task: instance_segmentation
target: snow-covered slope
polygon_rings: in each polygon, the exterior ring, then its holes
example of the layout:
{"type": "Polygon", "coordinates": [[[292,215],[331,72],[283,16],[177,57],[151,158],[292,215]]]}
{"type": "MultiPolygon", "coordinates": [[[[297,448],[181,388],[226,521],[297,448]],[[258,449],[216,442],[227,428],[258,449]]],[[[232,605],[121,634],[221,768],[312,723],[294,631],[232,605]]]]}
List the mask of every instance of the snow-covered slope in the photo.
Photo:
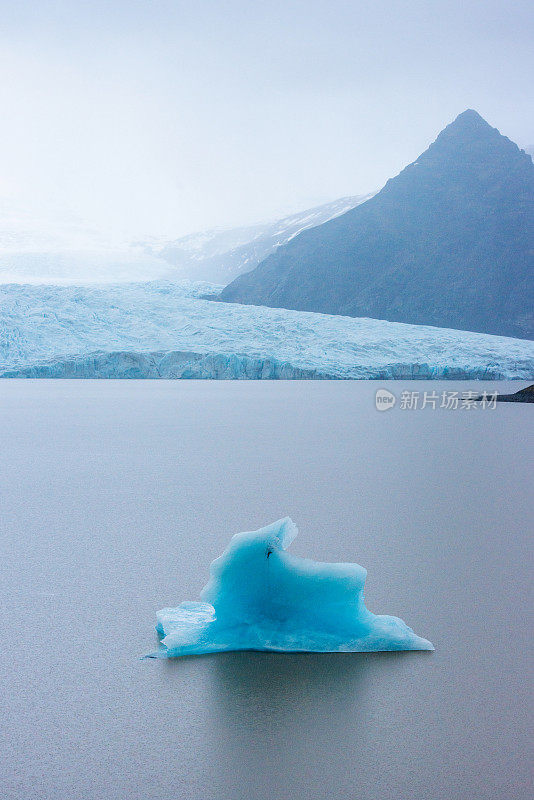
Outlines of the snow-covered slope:
{"type": "Polygon", "coordinates": [[[214,302],[203,299],[200,295],[216,288],[204,283],[152,283],[91,287],[0,285],[0,376],[8,377],[188,378],[436,378],[532,379],[534,375],[534,342],[480,334],[373,320],[214,302]]]}
{"type": "Polygon", "coordinates": [[[153,280],[168,272],[168,264],[138,247],[125,245],[79,250],[31,250],[12,252],[0,251],[0,283],[18,282],[22,281],[34,284],[50,283],[52,285],[95,284],[153,280]]]}
{"type": "Polygon", "coordinates": [[[367,199],[369,195],[342,198],[318,207],[297,213],[280,220],[236,228],[210,230],[185,236],[179,239],[147,238],[132,242],[94,229],[67,214],[59,219],[43,219],[23,210],[16,210],[0,200],[0,283],[43,283],[65,285],[162,280],[207,280],[226,284],[242,273],[252,269],[262,260],[304,229],[318,225],[345,212],[367,199]]]}
{"type": "Polygon", "coordinates": [[[94,230],[79,220],[66,215],[61,218],[44,219],[28,212],[11,207],[4,201],[0,201],[0,284],[10,282],[64,284],[145,281],[161,277],[169,268],[167,263],[148,251],[146,247],[130,243],[94,230]]]}
{"type": "Polygon", "coordinates": [[[147,246],[147,251],[157,258],[163,259],[174,267],[165,277],[172,279],[189,278],[227,284],[240,274],[252,270],[265,258],[304,230],[324,223],[346,212],[370,198],[370,195],[350,196],[270,222],[230,229],[217,229],[194,234],[163,244],[147,246]]]}

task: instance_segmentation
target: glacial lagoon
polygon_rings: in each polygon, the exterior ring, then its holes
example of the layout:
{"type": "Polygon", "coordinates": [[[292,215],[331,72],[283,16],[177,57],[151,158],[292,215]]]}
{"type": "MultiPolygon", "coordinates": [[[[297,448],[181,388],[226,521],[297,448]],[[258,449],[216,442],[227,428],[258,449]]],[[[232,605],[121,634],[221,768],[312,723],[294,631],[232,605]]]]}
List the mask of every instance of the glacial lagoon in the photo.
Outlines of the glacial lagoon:
{"type": "MultiPolygon", "coordinates": [[[[0,381],[2,600],[2,796],[7,800],[34,797],[44,800],[283,800],[343,797],[364,800],[529,799],[527,693],[531,647],[527,613],[531,556],[533,408],[519,403],[472,409],[401,408],[401,391],[491,391],[495,383],[410,382],[55,381],[0,381]],[[157,646],[153,610],[199,596],[209,562],[223,551],[232,532],[255,529],[288,514],[302,531],[291,547],[295,554],[323,561],[356,562],[368,568],[365,603],[376,614],[395,614],[433,642],[436,652],[301,654],[238,652],[165,660],[140,660],[142,655],[157,646]],[[383,413],[375,409],[376,388],[386,388],[396,395],[396,405],[383,413]]],[[[514,391],[524,384],[502,382],[499,391],[514,391]]]]}

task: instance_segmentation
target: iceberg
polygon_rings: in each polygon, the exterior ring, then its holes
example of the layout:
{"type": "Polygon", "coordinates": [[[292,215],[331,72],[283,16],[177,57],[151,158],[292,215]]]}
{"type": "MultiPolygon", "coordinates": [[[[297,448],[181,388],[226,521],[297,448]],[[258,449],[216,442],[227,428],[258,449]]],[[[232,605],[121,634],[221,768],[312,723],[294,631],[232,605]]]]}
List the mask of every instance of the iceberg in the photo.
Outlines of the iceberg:
{"type": "Polygon", "coordinates": [[[291,519],[287,517],[258,530],[234,535],[224,553],[211,564],[209,581],[202,591],[200,602],[182,602],[177,608],[164,608],[158,612],[156,629],[161,639],[161,649],[151,657],[173,657],[236,650],[295,652],[347,652],[421,650],[435,650],[431,642],[417,635],[399,617],[374,615],[365,606],[363,592],[367,571],[355,563],[321,563],[295,556],[286,550],[299,531],[291,519]]]}

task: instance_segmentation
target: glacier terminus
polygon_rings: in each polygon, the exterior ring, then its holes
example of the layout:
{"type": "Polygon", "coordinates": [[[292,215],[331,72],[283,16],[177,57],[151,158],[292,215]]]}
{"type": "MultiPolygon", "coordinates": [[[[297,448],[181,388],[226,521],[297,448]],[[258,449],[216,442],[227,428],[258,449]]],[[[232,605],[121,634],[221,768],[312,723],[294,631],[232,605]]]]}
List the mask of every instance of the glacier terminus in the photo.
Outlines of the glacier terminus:
{"type": "Polygon", "coordinates": [[[379,320],[220,302],[205,298],[215,297],[222,287],[206,283],[155,281],[135,284],[71,286],[8,284],[0,286],[0,377],[26,378],[303,379],[431,379],[471,380],[530,379],[534,376],[534,342],[507,337],[379,320]]]}

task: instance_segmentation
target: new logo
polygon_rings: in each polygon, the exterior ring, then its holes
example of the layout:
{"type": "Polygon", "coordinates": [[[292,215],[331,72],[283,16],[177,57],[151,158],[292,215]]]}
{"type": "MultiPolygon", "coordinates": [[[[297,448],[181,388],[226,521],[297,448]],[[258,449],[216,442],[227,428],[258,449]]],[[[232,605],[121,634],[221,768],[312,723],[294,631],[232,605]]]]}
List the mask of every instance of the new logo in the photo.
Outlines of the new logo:
{"type": "Polygon", "coordinates": [[[375,399],[375,403],[377,410],[381,411],[385,411],[393,408],[396,402],[396,397],[389,390],[381,388],[376,391],[375,399]]]}

